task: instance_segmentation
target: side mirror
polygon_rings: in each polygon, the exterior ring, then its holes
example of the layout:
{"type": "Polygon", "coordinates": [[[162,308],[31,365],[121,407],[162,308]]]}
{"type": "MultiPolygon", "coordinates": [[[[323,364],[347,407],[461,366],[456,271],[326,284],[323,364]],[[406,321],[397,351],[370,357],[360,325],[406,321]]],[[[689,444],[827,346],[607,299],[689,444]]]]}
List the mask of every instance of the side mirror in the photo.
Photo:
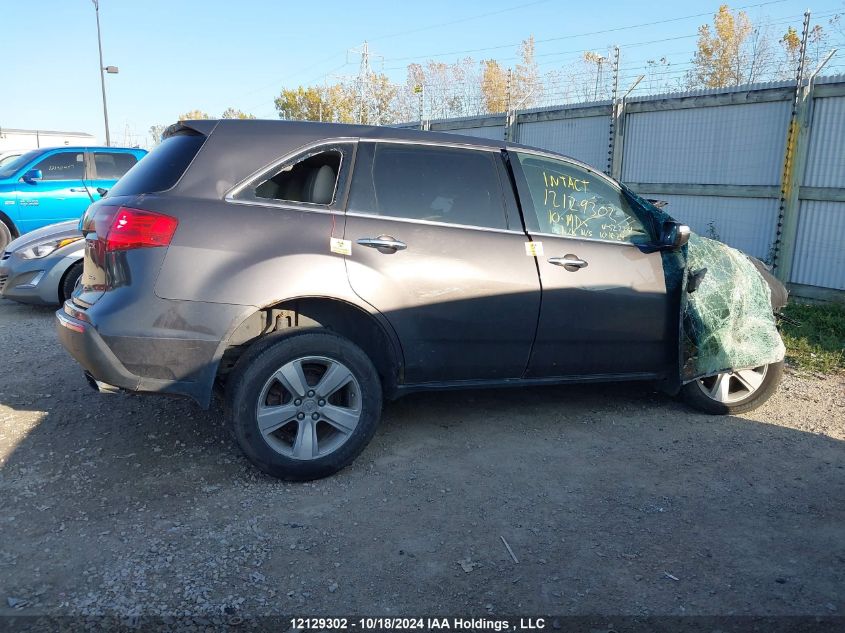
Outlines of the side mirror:
{"type": "Polygon", "coordinates": [[[691,230],[689,226],[675,222],[665,222],[661,234],[660,244],[662,248],[670,250],[677,250],[684,246],[689,241],[691,230]]]}
{"type": "Polygon", "coordinates": [[[43,179],[42,171],[38,169],[31,169],[24,173],[22,177],[23,181],[29,184],[36,184],[37,181],[43,179]]]}

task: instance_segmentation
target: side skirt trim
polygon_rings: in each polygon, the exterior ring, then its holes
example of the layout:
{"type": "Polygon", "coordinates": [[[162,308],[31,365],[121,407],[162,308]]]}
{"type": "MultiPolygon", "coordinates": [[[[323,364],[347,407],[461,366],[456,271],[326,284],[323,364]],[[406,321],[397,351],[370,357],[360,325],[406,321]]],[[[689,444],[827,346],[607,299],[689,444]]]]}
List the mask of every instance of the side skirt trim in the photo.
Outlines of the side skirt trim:
{"type": "Polygon", "coordinates": [[[426,391],[437,391],[469,389],[505,388],[549,385],[595,383],[629,381],[660,381],[664,377],[661,373],[645,372],[638,373],[610,374],[532,378],[520,378],[485,380],[469,380],[421,383],[398,385],[393,398],[397,398],[412,393],[426,391]]]}

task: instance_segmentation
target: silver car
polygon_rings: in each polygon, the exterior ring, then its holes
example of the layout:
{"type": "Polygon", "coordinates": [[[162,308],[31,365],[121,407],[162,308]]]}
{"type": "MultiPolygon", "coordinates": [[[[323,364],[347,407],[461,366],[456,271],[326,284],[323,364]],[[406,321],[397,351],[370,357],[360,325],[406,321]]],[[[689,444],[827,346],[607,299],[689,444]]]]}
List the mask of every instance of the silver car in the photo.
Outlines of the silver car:
{"type": "Polygon", "coordinates": [[[0,257],[0,297],[25,303],[43,305],[57,305],[69,298],[83,270],[84,241],[76,219],[47,226],[30,232],[10,242],[0,257]]]}

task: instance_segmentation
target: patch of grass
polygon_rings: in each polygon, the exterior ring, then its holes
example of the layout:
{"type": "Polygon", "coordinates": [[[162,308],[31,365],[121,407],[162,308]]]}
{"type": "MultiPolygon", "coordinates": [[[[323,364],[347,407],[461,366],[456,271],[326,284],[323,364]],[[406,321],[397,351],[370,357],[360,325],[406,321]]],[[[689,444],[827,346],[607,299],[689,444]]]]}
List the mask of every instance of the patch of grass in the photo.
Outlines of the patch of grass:
{"type": "Polygon", "coordinates": [[[787,350],[786,358],[789,363],[799,369],[828,374],[845,371],[845,305],[829,303],[821,304],[807,304],[791,302],[782,312],[786,317],[801,322],[798,326],[782,321],[781,330],[787,350]]]}

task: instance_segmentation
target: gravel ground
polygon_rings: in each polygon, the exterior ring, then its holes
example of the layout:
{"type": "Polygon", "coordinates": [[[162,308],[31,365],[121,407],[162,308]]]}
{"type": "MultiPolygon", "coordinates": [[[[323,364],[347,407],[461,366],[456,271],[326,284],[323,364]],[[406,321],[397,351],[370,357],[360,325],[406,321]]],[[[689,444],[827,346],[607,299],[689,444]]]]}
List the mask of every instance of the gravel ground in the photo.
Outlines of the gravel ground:
{"type": "Polygon", "coordinates": [[[845,615],[845,379],[787,375],[779,393],[761,409],[740,417],[708,417],[641,385],[575,386],[411,396],[386,406],[381,430],[357,462],[337,476],[311,484],[286,484],[261,475],[246,462],[221,425],[220,409],[206,412],[181,399],[95,394],[54,337],[53,311],[0,301],[0,586],[1,614],[298,614],[553,614],[714,615],[845,615]],[[513,561],[500,538],[505,537],[519,562],[513,561]]]}

